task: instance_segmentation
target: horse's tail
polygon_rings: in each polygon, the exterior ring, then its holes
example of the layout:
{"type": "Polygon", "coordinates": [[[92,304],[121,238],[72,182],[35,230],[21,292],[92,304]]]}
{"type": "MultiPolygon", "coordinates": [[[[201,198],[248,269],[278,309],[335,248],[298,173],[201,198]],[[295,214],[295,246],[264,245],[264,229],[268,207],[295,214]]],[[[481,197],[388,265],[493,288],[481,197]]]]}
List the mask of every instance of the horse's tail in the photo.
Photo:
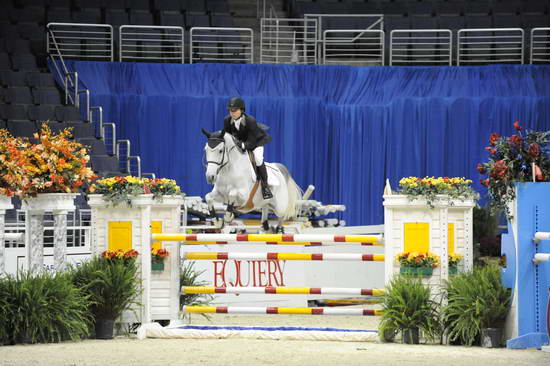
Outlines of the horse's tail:
{"type": "Polygon", "coordinates": [[[288,220],[292,218],[296,217],[296,208],[298,200],[302,197],[303,193],[302,189],[299,187],[293,179],[288,170],[283,164],[276,163],[276,165],[284,177],[287,185],[288,195],[288,204],[282,218],[284,220],[288,220]]]}

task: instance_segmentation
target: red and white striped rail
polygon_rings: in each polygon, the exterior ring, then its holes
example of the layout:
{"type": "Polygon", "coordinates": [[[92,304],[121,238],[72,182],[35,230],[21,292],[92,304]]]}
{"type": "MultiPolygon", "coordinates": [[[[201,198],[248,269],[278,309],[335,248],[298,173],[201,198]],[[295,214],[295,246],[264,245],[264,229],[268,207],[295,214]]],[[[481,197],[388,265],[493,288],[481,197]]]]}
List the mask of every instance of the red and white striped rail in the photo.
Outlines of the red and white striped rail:
{"type": "Polygon", "coordinates": [[[279,253],[275,252],[271,253],[261,252],[186,252],[182,254],[184,259],[191,260],[290,260],[313,261],[384,261],[386,255],[382,254],[341,253],[279,253]]]}
{"type": "Polygon", "coordinates": [[[322,287],[324,288],[304,287],[229,287],[199,286],[182,286],[182,294],[242,294],[246,293],[261,294],[313,294],[336,295],[350,295],[373,296],[382,296],[385,290],[381,289],[344,288],[322,287]]]}
{"type": "Polygon", "coordinates": [[[178,241],[187,244],[226,244],[230,242],[260,242],[269,244],[292,245],[319,245],[333,243],[354,243],[358,244],[383,246],[383,240],[382,235],[343,235],[321,234],[208,234],[168,234],[158,233],[152,235],[152,240],[157,241],[178,241]]]}
{"type": "Polygon", "coordinates": [[[375,316],[382,315],[382,310],[349,308],[310,308],[288,307],[230,307],[220,306],[216,307],[210,306],[183,306],[183,312],[188,313],[212,313],[235,314],[283,314],[306,315],[321,315],[366,316],[375,316]]]}

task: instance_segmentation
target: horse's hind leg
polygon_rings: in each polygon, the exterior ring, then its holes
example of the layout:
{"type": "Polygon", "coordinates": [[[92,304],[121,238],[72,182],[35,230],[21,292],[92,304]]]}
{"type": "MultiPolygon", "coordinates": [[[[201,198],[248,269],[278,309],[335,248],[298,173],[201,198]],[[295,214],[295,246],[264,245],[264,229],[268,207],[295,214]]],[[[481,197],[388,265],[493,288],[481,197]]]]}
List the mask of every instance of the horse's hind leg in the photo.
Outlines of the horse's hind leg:
{"type": "Polygon", "coordinates": [[[267,232],[268,232],[270,228],[269,226],[268,215],[268,209],[267,207],[263,207],[261,211],[261,221],[262,227],[266,233],[267,232]]]}

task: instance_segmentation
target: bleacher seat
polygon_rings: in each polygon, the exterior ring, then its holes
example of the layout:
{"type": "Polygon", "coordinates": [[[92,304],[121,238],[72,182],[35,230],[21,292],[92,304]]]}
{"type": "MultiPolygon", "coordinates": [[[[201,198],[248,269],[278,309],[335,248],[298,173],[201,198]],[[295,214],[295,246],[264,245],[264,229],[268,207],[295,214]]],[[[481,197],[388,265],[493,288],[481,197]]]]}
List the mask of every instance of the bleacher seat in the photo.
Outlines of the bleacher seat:
{"type": "Polygon", "coordinates": [[[182,8],[181,4],[179,0],[155,0],[154,3],[154,9],[160,12],[165,12],[178,13],[180,12],[182,8]]]}
{"type": "Polygon", "coordinates": [[[490,0],[478,0],[474,1],[470,1],[466,2],[464,13],[467,16],[477,15],[480,16],[488,16],[491,11],[491,9],[490,0]]]}
{"type": "Polygon", "coordinates": [[[60,96],[58,90],[54,88],[46,88],[42,89],[32,89],[33,100],[35,104],[48,104],[57,105],[62,104],[60,96]]]}
{"type": "Polygon", "coordinates": [[[6,70],[11,69],[11,63],[9,57],[9,55],[5,52],[0,52],[0,70],[6,70]]]}
{"type": "Polygon", "coordinates": [[[131,9],[130,14],[130,24],[135,25],[146,25],[148,26],[155,25],[154,19],[152,14],[148,12],[139,11],[131,9]]]}
{"type": "Polygon", "coordinates": [[[37,127],[35,123],[31,121],[14,121],[8,120],[6,125],[9,132],[15,137],[25,137],[32,138],[34,133],[38,131],[37,127]]]}
{"type": "Polygon", "coordinates": [[[149,0],[126,0],[128,1],[127,6],[127,8],[131,8],[130,9],[135,11],[150,12],[150,4],[149,0]]]}
{"type": "Polygon", "coordinates": [[[399,2],[388,2],[382,3],[382,11],[386,18],[387,17],[401,17],[406,15],[407,13],[407,4],[404,0],[399,2]]]}
{"type": "Polygon", "coordinates": [[[28,87],[8,87],[5,92],[4,97],[7,103],[16,104],[33,104],[33,100],[31,92],[28,87]]]}
{"type": "Polygon", "coordinates": [[[72,5],[72,0],[49,0],[49,4],[50,8],[68,8],[70,9],[72,5]]]}
{"type": "Polygon", "coordinates": [[[496,28],[521,28],[522,24],[521,17],[520,17],[516,15],[508,15],[498,14],[493,16],[493,26],[496,28]]]}
{"type": "Polygon", "coordinates": [[[550,22],[547,15],[541,14],[524,14],[522,17],[522,27],[529,29],[540,27],[546,27],[550,26],[550,22]]]}
{"type": "Polygon", "coordinates": [[[350,10],[349,9],[349,5],[346,3],[328,2],[325,2],[321,3],[321,10],[323,14],[348,14],[350,10]]]}
{"type": "Polygon", "coordinates": [[[126,1],[127,0],[103,0],[102,4],[102,8],[107,9],[105,10],[112,9],[117,9],[124,10],[130,5],[131,7],[131,1],[128,5],[126,1]]]}
{"type": "Polygon", "coordinates": [[[17,30],[21,38],[31,40],[37,40],[44,41],[45,37],[46,31],[45,27],[37,24],[30,23],[17,24],[17,30]]]}
{"type": "Polygon", "coordinates": [[[115,26],[126,25],[130,24],[129,16],[128,15],[124,10],[120,9],[106,9],[105,12],[105,23],[108,24],[115,26]]]}
{"type": "Polygon", "coordinates": [[[6,39],[4,45],[4,47],[7,52],[11,54],[31,54],[31,47],[30,42],[29,40],[19,39],[6,39]]]}
{"type": "Polygon", "coordinates": [[[449,29],[454,31],[465,28],[466,27],[465,18],[466,17],[460,16],[445,16],[439,18],[439,28],[444,29],[449,29]]]}
{"type": "Polygon", "coordinates": [[[494,16],[496,14],[503,15],[515,15],[519,13],[522,4],[521,0],[499,0],[494,3],[492,12],[494,16]]]}
{"type": "Polygon", "coordinates": [[[434,4],[435,3],[423,1],[425,2],[411,2],[407,3],[408,9],[408,15],[410,16],[414,16],[418,17],[420,16],[427,17],[431,17],[435,12],[435,8],[434,4]]]}
{"type": "Polygon", "coordinates": [[[73,128],[72,132],[73,136],[75,139],[82,138],[86,138],[93,137],[95,133],[95,129],[93,125],[93,124],[85,122],[64,122],[63,124],[68,128],[73,128]]]}
{"type": "Polygon", "coordinates": [[[60,8],[52,9],[50,8],[47,13],[47,23],[55,22],[66,23],[71,23],[72,21],[72,16],[71,12],[69,8],[60,8]]]}
{"type": "Polygon", "coordinates": [[[228,4],[227,0],[206,0],[206,11],[210,13],[211,14],[215,14],[219,15],[224,14],[229,14],[230,12],[229,4],[228,4]]]}
{"type": "Polygon", "coordinates": [[[98,139],[91,137],[87,137],[89,138],[83,138],[77,139],[77,142],[81,143],[81,144],[86,146],[89,150],[91,155],[107,155],[107,153],[105,145],[103,141],[103,140],[98,139]]]}
{"type": "Polygon", "coordinates": [[[389,34],[392,30],[401,29],[411,29],[410,18],[406,17],[399,18],[395,17],[396,18],[389,18],[384,21],[384,26],[386,33],[387,34],[389,39],[389,34]]]}
{"type": "Polygon", "coordinates": [[[535,0],[523,0],[521,12],[524,15],[543,15],[548,11],[548,7],[549,5],[547,1],[535,0]]]}
{"type": "Polygon", "coordinates": [[[102,6],[102,0],[73,0],[74,4],[75,7],[79,9],[100,9],[102,6]]]}
{"type": "Polygon", "coordinates": [[[464,1],[459,1],[453,0],[455,1],[451,1],[445,2],[441,1],[437,3],[436,14],[439,16],[458,16],[463,14],[464,10],[464,1]]]}
{"type": "Polygon", "coordinates": [[[77,108],[73,106],[56,106],[55,109],[55,119],[59,121],[68,122],[77,122],[81,121],[80,113],[78,109],[79,108],[77,108]]]}
{"type": "Polygon", "coordinates": [[[161,11],[160,14],[160,25],[165,26],[177,26],[186,28],[185,27],[185,21],[183,15],[180,13],[173,13],[169,11],[161,11]]]}
{"type": "Polygon", "coordinates": [[[28,86],[34,88],[55,88],[56,86],[55,82],[51,73],[30,72],[26,74],[26,81],[28,86]]]}
{"type": "Polygon", "coordinates": [[[186,24],[188,28],[197,27],[210,27],[210,20],[208,15],[205,14],[203,15],[188,14],[190,13],[186,14],[186,24]]]}
{"type": "Polygon", "coordinates": [[[11,57],[12,70],[17,70],[32,71],[38,69],[35,56],[32,54],[14,54],[11,57]]]}
{"type": "Polygon", "coordinates": [[[117,158],[113,156],[103,155],[104,156],[94,155],[90,155],[92,168],[95,172],[100,174],[105,175],[109,173],[116,172],[119,170],[117,158]]]}
{"type": "Polygon", "coordinates": [[[349,5],[349,9],[352,14],[381,14],[382,12],[382,8],[378,2],[367,2],[369,3],[361,2],[353,2],[349,5]]]}
{"type": "Polygon", "coordinates": [[[13,0],[14,4],[19,7],[30,6],[45,7],[49,4],[49,0],[13,0]]]}
{"type": "Polygon", "coordinates": [[[102,23],[101,18],[101,13],[100,9],[89,8],[85,9],[81,9],[80,11],[76,11],[72,13],[72,18],[73,22],[78,23],[93,24],[97,24],[102,23]]]}
{"type": "Polygon", "coordinates": [[[204,0],[181,0],[181,9],[185,11],[188,14],[192,14],[201,15],[206,14],[207,10],[206,9],[206,5],[204,0]]]}
{"type": "Polygon", "coordinates": [[[437,18],[433,17],[418,16],[416,15],[412,17],[411,16],[411,21],[412,29],[437,29],[438,25],[437,18]]]}
{"type": "Polygon", "coordinates": [[[233,17],[229,15],[212,15],[211,18],[211,25],[214,27],[234,27],[233,17]]]}
{"type": "Polygon", "coordinates": [[[54,106],[50,105],[30,105],[27,110],[28,118],[32,121],[51,121],[55,120],[54,106]]]}
{"type": "Polygon", "coordinates": [[[10,14],[13,23],[35,23],[44,24],[45,18],[45,7],[28,6],[30,7],[25,7],[21,9],[13,9],[10,14]]]}
{"type": "Polygon", "coordinates": [[[467,16],[465,17],[466,23],[466,27],[469,28],[473,29],[478,28],[492,28],[493,26],[492,21],[492,17],[487,15],[483,16],[467,16]]]}
{"type": "Polygon", "coordinates": [[[23,104],[6,104],[4,105],[0,105],[0,114],[2,119],[9,120],[28,120],[27,111],[27,105],[23,104]]]}
{"type": "Polygon", "coordinates": [[[14,25],[6,23],[2,23],[1,25],[0,23],[0,33],[4,39],[15,39],[20,38],[18,30],[16,25],[14,25]]]}
{"type": "Polygon", "coordinates": [[[27,86],[26,78],[27,73],[22,71],[17,72],[9,70],[0,71],[0,84],[3,86],[8,87],[12,86],[17,87],[23,87],[27,86]]]}

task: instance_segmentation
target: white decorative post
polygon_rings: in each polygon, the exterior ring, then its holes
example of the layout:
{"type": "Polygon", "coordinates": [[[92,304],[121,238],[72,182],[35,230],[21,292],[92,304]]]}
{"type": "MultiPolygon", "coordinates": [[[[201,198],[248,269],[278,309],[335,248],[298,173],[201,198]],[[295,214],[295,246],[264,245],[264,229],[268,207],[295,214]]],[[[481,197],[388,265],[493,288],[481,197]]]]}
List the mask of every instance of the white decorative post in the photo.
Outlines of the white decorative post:
{"type": "Polygon", "coordinates": [[[11,202],[11,198],[4,196],[0,196],[0,274],[5,271],[5,234],[4,236],[5,230],[5,216],[6,210],[13,209],[13,206],[11,202]]]}
{"type": "Polygon", "coordinates": [[[74,200],[78,194],[70,193],[44,193],[37,196],[23,201],[22,209],[26,211],[26,238],[25,238],[27,257],[27,268],[31,273],[36,274],[43,270],[44,264],[44,237],[43,239],[44,229],[43,217],[45,211],[50,211],[54,213],[54,267],[56,271],[65,268],[66,263],[66,239],[67,221],[66,216],[69,210],[75,210],[74,200]]]}

